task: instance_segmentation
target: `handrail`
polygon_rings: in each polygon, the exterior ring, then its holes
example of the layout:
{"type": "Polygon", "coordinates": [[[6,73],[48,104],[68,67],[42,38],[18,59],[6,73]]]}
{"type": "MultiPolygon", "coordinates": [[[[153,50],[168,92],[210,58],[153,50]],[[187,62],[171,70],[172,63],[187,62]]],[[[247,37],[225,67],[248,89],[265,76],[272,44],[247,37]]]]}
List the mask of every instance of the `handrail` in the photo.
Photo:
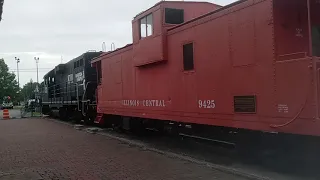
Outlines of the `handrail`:
{"type": "Polygon", "coordinates": [[[90,81],[86,83],[86,84],[82,98],[82,115],[85,116],[86,116],[86,113],[84,111],[84,99],[87,89],[88,86],[91,82],[90,81]]]}
{"type": "Polygon", "coordinates": [[[106,43],[104,41],[102,44],[102,52],[106,52],[106,43]]]}
{"type": "Polygon", "coordinates": [[[77,83],[69,82],[65,82],[63,83],[55,84],[51,86],[45,86],[49,88],[58,86],[59,85],[65,85],[65,83],[72,84],[70,85],[79,84],[77,83]]]}
{"type": "MultiPolygon", "coordinates": [[[[76,92],[77,100],[77,110],[80,111],[80,107],[79,94],[79,85],[80,85],[82,84],[74,83],[68,83],[75,86],[73,87],[76,87],[76,91],[69,91],[72,92],[76,92]]],[[[52,95],[63,94],[66,92],[61,92],[57,93],[53,92],[54,93],[48,93],[48,95],[52,95]]],[[[66,89],[68,87],[63,87],[65,88],[60,88],[56,90],[66,89]]],[[[59,85],[61,84],[57,84],[53,86],[50,86],[50,88],[54,87],[58,85],[59,85]]],[[[53,97],[56,98],[58,97],[53,97]]]]}
{"type": "Polygon", "coordinates": [[[115,43],[111,43],[111,51],[113,51],[117,48],[115,48],[115,43]]]}

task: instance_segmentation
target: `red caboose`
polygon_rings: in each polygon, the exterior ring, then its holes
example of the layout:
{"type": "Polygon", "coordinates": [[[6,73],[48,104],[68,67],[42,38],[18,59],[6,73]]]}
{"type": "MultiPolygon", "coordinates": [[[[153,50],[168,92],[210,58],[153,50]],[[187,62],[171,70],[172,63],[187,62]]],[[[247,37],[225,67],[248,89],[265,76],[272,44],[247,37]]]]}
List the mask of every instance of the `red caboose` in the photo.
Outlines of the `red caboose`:
{"type": "MultiPolygon", "coordinates": [[[[161,2],[136,16],[132,22],[133,26],[133,43],[117,50],[105,53],[91,62],[97,68],[100,84],[98,88],[98,113],[102,115],[117,115],[116,121],[123,122],[132,119],[141,122],[176,123],[186,125],[205,125],[273,132],[280,132],[316,136],[320,135],[319,103],[320,99],[319,79],[320,55],[320,0],[242,0],[224,7],[209,3],[189,2],[161,2]]],[[[104,121],[110,121],[107,117],[104,121]]]]}

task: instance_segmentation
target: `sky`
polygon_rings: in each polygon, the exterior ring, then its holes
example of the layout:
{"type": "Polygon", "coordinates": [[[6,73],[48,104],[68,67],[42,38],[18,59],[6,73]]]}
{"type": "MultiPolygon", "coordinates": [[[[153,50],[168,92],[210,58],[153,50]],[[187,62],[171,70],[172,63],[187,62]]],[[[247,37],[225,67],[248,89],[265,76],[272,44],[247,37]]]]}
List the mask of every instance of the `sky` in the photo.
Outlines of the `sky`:
{"type": "MultiPolygon", "coordinates": [[[[116,49],[132,42],[132,34],[131,21],[135,15],[147,9],[160,1],[158,0],[129,0],[125,1],[113,0],[16,0],[5,0],[4,5],[3,19],[0,23],[0,58],[4,58],[9,67],[10,71],[17,73],[15,57],[20,59],[19,67],[20,73],[20,87],[31,80],[37,81],[36,64],[34,57],[39,57],[39,82],[43,81],[43,76],[49,71],[61,62],[65,63],[89,50],[102,51],[102,42],[106,43],[107,50],[110,50],[111,43],[115,43],[116,49]]],[[[236,0],[206,0],[220,5],[228,5],[236,0]]]]}

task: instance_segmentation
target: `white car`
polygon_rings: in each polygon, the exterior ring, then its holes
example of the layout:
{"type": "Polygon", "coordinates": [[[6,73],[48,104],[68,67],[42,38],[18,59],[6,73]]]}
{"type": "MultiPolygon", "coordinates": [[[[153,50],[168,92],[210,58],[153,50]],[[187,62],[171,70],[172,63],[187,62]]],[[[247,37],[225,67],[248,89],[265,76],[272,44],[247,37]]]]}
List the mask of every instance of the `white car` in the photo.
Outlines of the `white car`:
{"type": "Polygon", "coordinates": [[[11,103],[3,103],[2,105],[2,109],[13,109],[13,103],[9,102],[11,103]]]}

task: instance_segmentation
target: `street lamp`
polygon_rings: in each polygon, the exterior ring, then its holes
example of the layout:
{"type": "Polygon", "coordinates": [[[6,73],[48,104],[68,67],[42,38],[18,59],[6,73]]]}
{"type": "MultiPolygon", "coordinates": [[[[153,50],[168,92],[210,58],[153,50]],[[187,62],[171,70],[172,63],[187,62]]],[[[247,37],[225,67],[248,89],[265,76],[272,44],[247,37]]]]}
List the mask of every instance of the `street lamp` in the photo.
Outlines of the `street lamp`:
{"type": "Polygon", "coordinates": [[[38,85],[39,85],[38,73],[38,69],[39,57],[34,57],[35,62],[36,61],[37,75],[37,84],[36,89],[37,93],[39,91],[38,87],[39,89],[38,85]]]}
{"type": "Polygon", "coordinates": [[[18,83],[18,87],[20,87],[19,80],[19,68],[18,64],[20,63],[20,59],[16,57],[15,58],[16,62],[17,60],[17,69],[18,83]]]}
{"type": "Polygon", "coordinates": [[[38,69],[39,57],[34,57],[35,62],[36,61],[37,75],[37,82],[39,85],[38,73],[38,69]]]}

